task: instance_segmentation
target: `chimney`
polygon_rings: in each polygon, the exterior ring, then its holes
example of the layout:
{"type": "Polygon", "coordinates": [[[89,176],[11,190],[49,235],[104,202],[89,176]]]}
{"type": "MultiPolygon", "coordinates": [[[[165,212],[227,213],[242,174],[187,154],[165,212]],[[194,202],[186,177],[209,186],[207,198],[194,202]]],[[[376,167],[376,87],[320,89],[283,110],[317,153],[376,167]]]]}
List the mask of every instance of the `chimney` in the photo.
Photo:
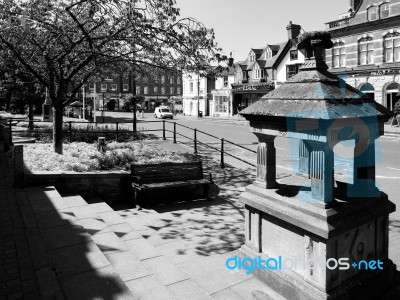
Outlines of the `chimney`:
{"type": "Polygon", "coordinates": [[[234,62],[234,58],[232,56],[232,52],[230,52],[230,56],[228,62],[228,66],[231,67],[232,67],[234,62]]]}
{"type": "Polygon", "coordinates": [[[290,21],[288,26],[286,27],[288,34],[288,40],[297,39],[300,33],[301,27],[300,25],[292,24],[292,21],[290,21]]]}
{"type": "Polygon", "coordinates": [[[349,4],[351,9],[354,11],[356,11],[362,2],[362,0],[349,0],[349,4]]]}

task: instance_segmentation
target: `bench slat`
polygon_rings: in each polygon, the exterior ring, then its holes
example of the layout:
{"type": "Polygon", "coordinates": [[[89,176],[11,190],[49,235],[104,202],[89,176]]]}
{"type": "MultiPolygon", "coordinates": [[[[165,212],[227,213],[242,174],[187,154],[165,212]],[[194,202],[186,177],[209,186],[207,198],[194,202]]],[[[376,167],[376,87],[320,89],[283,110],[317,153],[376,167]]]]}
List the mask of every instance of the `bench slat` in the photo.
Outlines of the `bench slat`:
{"type": "Polygon", "coordinates": [[[205,179],[200,179],[202,180],[195,180],[179,181],[169,182],[157,183],[145,184],[140,188],[145,189],[153,189],[171,187],[176,187],[183,186],[198,185],[209,184],[209,181],[205,179]]]}

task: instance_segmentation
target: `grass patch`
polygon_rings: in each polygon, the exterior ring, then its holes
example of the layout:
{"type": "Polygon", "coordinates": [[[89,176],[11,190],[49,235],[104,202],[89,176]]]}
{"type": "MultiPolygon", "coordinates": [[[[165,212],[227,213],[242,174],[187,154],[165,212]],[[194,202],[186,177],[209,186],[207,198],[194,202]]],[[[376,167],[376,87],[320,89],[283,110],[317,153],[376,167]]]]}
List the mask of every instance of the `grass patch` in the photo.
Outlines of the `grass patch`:
{"type": "Polygon", "coordinates": [[[112,142],[107,144],[107,150],[104,154],[97,150],[97,145],[78,142],[64,145],[63,151],[63,155],[54,153],[52,144],[35,144],[24,147],[24,160],[25,166],[28,171],[72,171],[81,172],[107,170],[109,171],[120,170],[130,170],[130,163],[136,163],[143,164],[150,163],[173,162],[186,162],[199,160],[197,156],[193,154],[187,153],[165,152],[152,145],[147,145],[141,142],[132,142],[122,143],[112,142]]]}

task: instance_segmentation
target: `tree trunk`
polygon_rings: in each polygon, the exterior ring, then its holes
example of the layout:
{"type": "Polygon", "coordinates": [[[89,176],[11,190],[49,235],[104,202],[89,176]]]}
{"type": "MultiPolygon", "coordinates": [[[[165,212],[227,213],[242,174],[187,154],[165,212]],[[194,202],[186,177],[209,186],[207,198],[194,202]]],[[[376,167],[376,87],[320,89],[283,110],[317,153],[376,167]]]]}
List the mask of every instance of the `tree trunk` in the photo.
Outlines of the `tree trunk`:
{"type": "Polygon", "coordinates": [[[63,134],[62,130],[63,126],[63,109],[62,105],[53,105],[53,143],[54,151],[59,154],[63,154],[63,134]]]}

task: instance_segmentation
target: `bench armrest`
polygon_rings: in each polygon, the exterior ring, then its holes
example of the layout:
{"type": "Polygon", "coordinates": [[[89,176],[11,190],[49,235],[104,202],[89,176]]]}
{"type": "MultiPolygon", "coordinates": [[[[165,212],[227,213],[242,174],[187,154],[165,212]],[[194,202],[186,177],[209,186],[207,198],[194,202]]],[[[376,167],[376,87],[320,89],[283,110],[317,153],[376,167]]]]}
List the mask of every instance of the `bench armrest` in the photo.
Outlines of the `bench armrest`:
{"type": "Polygon", "coordinates": [[[139,189],[141,188],[142,184],[141,177],[139,176],[132,176],[132,187],[139,189]]]}

